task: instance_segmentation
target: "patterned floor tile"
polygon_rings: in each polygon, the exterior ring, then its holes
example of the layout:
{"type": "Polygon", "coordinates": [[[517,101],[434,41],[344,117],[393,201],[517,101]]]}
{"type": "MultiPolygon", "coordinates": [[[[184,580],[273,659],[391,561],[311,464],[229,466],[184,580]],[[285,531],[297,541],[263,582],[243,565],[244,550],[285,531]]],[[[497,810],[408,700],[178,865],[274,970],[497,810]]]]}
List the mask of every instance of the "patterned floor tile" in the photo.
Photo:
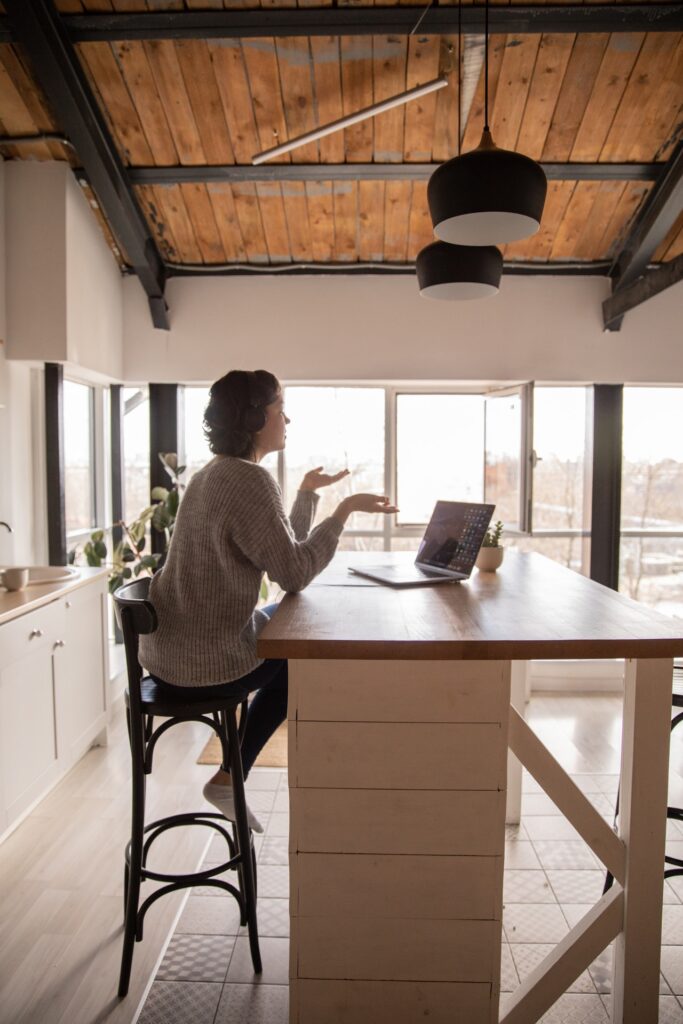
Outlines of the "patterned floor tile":
{"type": "Polygon", "coordinates": [[[557,902],[544,872],[536,870],[504,870],[504,890],[503,899],[505,904],[520,903],[553,903],[557,902]]]}
{"type": "Polygon", "coordinates": [[[683,902],[683,876],[674,876],[667,879],[665,883],[676,896],[678,901],[683,902]]]}
{"type": "Polygon", "coordinates": [[[588,903],[584,904],[570,904],[562,903],[561,908],[570,928],[574,927],[588,912],[591,908],[593,904],[588,903]]]}
{"type": "Polygon", "coordinates": [[[586,773],[572,773],[570,777],[581,791],[586,795],[603,792],[597,781],[597,776],[586,773]]]}
{"type": "Polygon", "coordinates": [[[255,768],[250,773],[245,785],[246,791],[250,793],[256,790],[268,790],[277,791],[281,780],[281,776],[287,773],[276,770],[260,768],[255,768]]]}
{"type": "Polygon", "coordinates": [[[540,1024],[609,1024],[609,1016],[601,997],[596,994],[564,994],[540,1020],[540,1024]]]}
{"type": "Polygon", "coordinates": [[[565,919],[559,906],[550,904],[512,904],[504,908],[503,915],[503,923],[508,942],[513,943],[557,943],[569,930],[565,919]]]}
{"type": "MultiPolygon", "coordinates": [[[[523,980],[554,948],[553,943],[543,944],[516,944],[510,947],[519,978],[523,980]]],[[[584,971],[570,986],[568,990],[570,992],[594,994],[596,990],[588,972],[584,971]]]]}
{"type": "Polygon", "coordinates": [[[500,988],[501,992],[512,992],[519,986],[519,978],[515,966],[510,948],[507,943],[503,943],[501,950],[501,973],[500,988]]]}
{"type": "Polygon", "coordinates": [[[286,985],[255,985],[229,984],[224,986],[214,1024],[288,1024],[289,1016],[289,991],[286,985]]]}
{"type": "MultiPolygon", "coordinates": [[[[257,908],[257,915],[259,936],[266,937],[287,938],[289,934],[289,900],[280,898],[267,898],[259,896],[257,908]]],[[[239,934],[246,934],[246,928],[242,928],[239,934]]]]}
{"type": "Polygon", "coordinates": [[[673,993],[678,996],[683,996],[683,957],[679,946],[663,946],[661,952],[661,970],[673,993]]]}
{"type": "Polygon", "coordinates": [[[528,771],[523,770],[522,779],[522,793],[542,793],[543,790],[539,783],[533,778],[528,771]]]}
{"type": "Polygon", "coordinates": [[[284,836],[264,836],[260,851],[257,855],[258,862],[269,865],[288,865],[289,861],[288,850],[288,838],[284,836]]]}
{"type": "Polygon", "coordinates": [[[586,844],[580,841],[540,840],[533,841],[534,849],[543,868],[547,870],[568,870],[591,869],[599,868],[599,863],[586,844]]]}
{"type": "Polygon", "coordinates": [[[605,873],[597,870],[548,870],[547,875],[551,886],[559,903],[595,903],[602,895],[605,879],[605,873]]]}
{"type": "Polygon", "coordinates": [[[610,796],[603,793],[592,793],[586,794],[589,801],[601,815],[609,820],[611,825],[613,823],[616,801],[615,796],[610,796]]]}
{"type": "Polygon", "coordinates": [[[542,840],[580,840],[580,835],[567,819],[560,815],[536,815],[525,819],[525,826],[531,841],[542,840]]]}
{"type": "Polygon", "coordinates": [[[527,840],[529,837],[522,822],[514,824],[505,824],[505,837],[506,841],[510,841],[527,840]]]}
{"type": "Polygon", "coordinates": [[[277,791],[272,809],[273,811],[283,813],[289,813],[290,807],[289,792],[287,787],[284,790],[280,789],[277,791]]]}
{"type": "Polygon", "coordinates": [[[139,1018],[136,1024],[193,1024],[213,1024],[222,989],[220,984],[155,981],[150,990],[139,1018]]]}
{"type": "Polygon", "coordinates": [[[263,966],[263,972],[255,976],[251,959],[248,938],[240,936],[236,942],[227,977],[227,983],[246,983],[252,985],[288,985],[289,973],[289,939],[261,937],[259,943],[263,966]]]}
{"type": "Polygon", "coordinates": [[[663,907],[662,944],[671,946],[683,944],[683,905],[668,905],[663,907]]]}
{"type": "Polygon", "coordinates": [[[267,836],[289,837],[289,814],[285,813],[273,812],[270,816],[265,831],[267,836]]]}
{"type": "MultiPolygon", "coordinates": [[[[682,902],[674,887],[671,883],[677,879],[664,880],[663,895],[663,904],[678,904],[682,902]]],[[[679,890],[683,896],[683,887],[679,890]]]]}
{"type": "Polygon", "coordinates": [[[619,789],[619,774],[596,774],[595,779],[599,791],[615,797],[619,789]]]}
{"type": "Polygon", "coordinates": [[[542,815],[559,815],[561,813],[554,802],[544,793],[525,793],[522,797],[522,817],[542,815]]]}
{"type": "MultiPolygon", "coordinates": [[[[596,988],[599,993],[606,995],[611,992],[612,984],[612,969],[613,947],[611,943],[590,966],[588,969],[596,988]]],[[[659,988],[661,994],[671,994],[671,990],[661,973],[659,988]]]]}
{"type": "Polygon", "coordinates": [[[239,929],[240,910],[236,900],[216,900],[209,897],[197,896],[191,896],[188,900],[176,928],[176,933],[182,934],[186,933],[212,935],[236,935],[239,929]]]}
{"type": "MultiPolygon", "coordinates": [[[[675,996],[669,995],[660,995],[659,1000],[658,1024],[683,1024],[683,1010],[675,996]]],[[[602,999],[608,1014],[611,1014],[611,995],[602,995],[602,999]]]]}
{"type": "Polygon", "coordinates": [[[184,934],[176,934],[171,940],[157,973],[157,979],[167,981],[210,981],[221,982],[225,981],[235,940],[235,936],[184,934]]]}
{"type": "Polygon", "coordinates": [[[506,869],[524,870],[541,868],[541,864],[530,841],[514,841],[506,841],[504,859],[506,869]]]}

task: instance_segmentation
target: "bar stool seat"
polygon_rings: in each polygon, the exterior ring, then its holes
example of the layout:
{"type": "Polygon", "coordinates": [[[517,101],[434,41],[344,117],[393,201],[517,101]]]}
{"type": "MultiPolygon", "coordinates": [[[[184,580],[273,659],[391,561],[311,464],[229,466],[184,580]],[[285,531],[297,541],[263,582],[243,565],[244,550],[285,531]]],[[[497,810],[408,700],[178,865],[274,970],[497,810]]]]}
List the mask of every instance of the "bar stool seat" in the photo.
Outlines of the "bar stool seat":
{"type": "Polygon", "coordinates": [[[124,937],[118,995],[123,998],[128,991],[135,942],[142,940],[145,914],[154,902],[165,894],[195,885],[219,887],[234,897],[239,905],[241,924],[247,926],[254,972],[262,970],[256,914],[256,861],[247,814],[240,746],[246,720],[246,692],[236,685],[230,695],[207,699],[199,686],[189,698],[186,692],[173,694],[170,687],[162,687],[152,678],[144,675],[138,659],[139,635],[152,633],[157,627],[156,613],[148,597],[150,581],[148,577],[127,583],[114,593],[116,615],[123,633],[126,656],[128,684],[125,694],[126,712],[132,760],[132,813],[131,836],[124,854],[124,937]],[[230,771],[235,810],[235,822],[228,822],[220,813],[197,811],[167,816],[145,824],[145,777],[152,772],[154,752],[159,739],[175,725],[186,721],[197,721],[214,730],[221,743],[224,768],[230,771]],[[185,873],[169,873],[152,869],[147,865],[150,849],[159,835],[182,826],[202,826],[214,830],[224,838],[226,845],[225,861],[207,870],[185,873]],[[148,880],[164,883],[140,902],[141,885],[148,880]],[[220,876],[235,871],[236,886],[220,876]],[[237,722],[237,708],[241,710],[239,728],[237,722]],[[154,718],[164,719],[156,728],[154,718]]]}

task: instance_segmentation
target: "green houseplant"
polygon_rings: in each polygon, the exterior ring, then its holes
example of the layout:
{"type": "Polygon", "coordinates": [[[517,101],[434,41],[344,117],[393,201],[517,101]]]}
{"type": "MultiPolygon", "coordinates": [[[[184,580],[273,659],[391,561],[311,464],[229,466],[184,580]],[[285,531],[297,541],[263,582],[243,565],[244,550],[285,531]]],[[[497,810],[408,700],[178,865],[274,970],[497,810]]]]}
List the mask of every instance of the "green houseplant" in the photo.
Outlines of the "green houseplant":
{"type": "Polygon", "coordinates": [[[480,550],[475,563],[476,567],[481,571],[495,572],[500,566],[503,560],[504,549],[501,543],[501,538],[503,530],[503,523],[498,519],[493,525],[489,527],[486,533],[480,550]]]}

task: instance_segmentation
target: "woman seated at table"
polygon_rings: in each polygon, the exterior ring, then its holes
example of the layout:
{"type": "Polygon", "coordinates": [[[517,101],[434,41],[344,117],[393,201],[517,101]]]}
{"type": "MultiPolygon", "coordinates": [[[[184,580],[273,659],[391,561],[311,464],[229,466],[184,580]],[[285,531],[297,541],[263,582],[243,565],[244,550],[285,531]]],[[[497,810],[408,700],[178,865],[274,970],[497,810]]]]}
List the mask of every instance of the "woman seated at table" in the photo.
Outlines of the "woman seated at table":
{"type": "MultiPolygon", "coordinates": [[[[192,477],[181,501],[166,562],[151,582],[150,597],[158,616],[158,630],[140,638],[140,661],[163,688],[203,688],[206,696],[222,696],[238,688],[255,694],[249,706],[242,748],[243,770],[246,778],[259,752],[287,715],[287,661],[256,657],[256,638],[276,606],[256,609],[264,572],[285,591],[296,592],[306,587],[331,561],[347,519],[353,511],[393,513],[398,510],[383,496],[358,492],[342,500],[333,514],[311,529],[319,497],[316,492],[349,474],[347,470],[328,476],[321,466],[305,474],[288,519],[284,509],[281,491],[272,475],[258,463],[269,453],[284,450],[287,423],[280,383],[269,371],[232,371],[212,385],[203,425],[214,458],[192,477]]],[[[204,797],[229,820],[235,820],[229,773],[220,768],[204,787],[204,797]]],[[[249,826],[259,833],[263,829],[254,815],[249,811],[249,826]]]]}

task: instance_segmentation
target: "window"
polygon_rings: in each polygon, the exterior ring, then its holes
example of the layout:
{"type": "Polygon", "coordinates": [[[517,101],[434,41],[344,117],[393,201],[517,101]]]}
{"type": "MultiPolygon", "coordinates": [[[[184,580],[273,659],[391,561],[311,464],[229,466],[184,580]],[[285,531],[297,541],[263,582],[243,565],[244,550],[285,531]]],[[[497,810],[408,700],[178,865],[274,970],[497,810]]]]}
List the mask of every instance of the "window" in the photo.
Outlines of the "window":
{"type": "Polygon", "coordinates": [[[626,387],[624,391],[620,575],[619,590],[663,612],[683,618],[683,434],[681,430],[681,411],[683,407],[683,388],[626,387]]]}
{"type": "Polygon", "coordinates": [[[184,449],[180,455],[187,468],[182,480],[187,483],[197,470],[201,468],[213,457],[208,445],[203,429],[203,416],[209,397],[209,388],[203,387],[183,387],[183,403],[184,449]]]}
{"type": "Polygon", "coordinates": [[[149,429],[149,398],[147,388],[128,387],[123,389],[123,428],[124,490],[123,513],[125,522],[130,524],[150,502],[149,429]]]}
{"type": "Polygon", "coordinates": [[[94,434],[94,389],[89,386],[65,379],[63,388],[64,445],[65,489],[65,524],[67,537],[92,530],[96,525],[95,451],[94,434]]]}

